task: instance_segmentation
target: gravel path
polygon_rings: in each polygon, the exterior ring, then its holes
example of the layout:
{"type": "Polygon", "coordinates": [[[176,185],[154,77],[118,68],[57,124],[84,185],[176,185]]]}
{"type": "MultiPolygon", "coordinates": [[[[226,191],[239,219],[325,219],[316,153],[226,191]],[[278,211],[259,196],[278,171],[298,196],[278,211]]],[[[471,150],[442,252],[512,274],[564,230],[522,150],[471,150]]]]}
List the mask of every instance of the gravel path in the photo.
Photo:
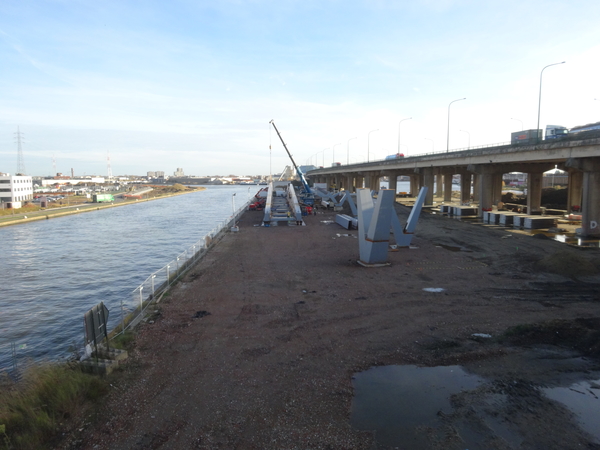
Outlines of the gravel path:
{"type": "MultiPolygon", "coordinates": [[[[246,212],[239,224],[240,232],[227,234],[159,305],[160,316],[154,323],[141,326],[128,363],[111,381],[113,390],[100,410],[65,442],[63,448],[118,449],[375,449],[377,444],[372,433],[353,429],[349,422],[352,398],[352,374],[372,366],[386,364],[442,365],[488,361],[516,350],[473,340],[472,333],[498,335],[511,326],[557,319],[600,316],[598,301],[572,299],[561,305],[560,298],[522,299],[513,292],[534,282],[559,283],[569,279],[536,271],[535,262],[566,247],[558,243],[423,213],[411,248],[389,253],[391,266],[367,270],[356,263],[358,253],[357,230],[347,232],[333,222],[334,214],[324,211],[306,218],[306,227],[259,227],[261,212],[246,212]],[[426,292],[423,288],[443,288],[444,292],[426,292]]],[[[589,437],[574,429],[571,442],[586,443],[589,437]]],[[[598,252],[573,251],[597,262],[598,252]]],[[[397,205],[402,223],[410,210],[397,205]]],[[[442,448],[461,448],[459,439],[442,448]]],[[[550,432],[538,426],[540,436],[550,432]]]]}

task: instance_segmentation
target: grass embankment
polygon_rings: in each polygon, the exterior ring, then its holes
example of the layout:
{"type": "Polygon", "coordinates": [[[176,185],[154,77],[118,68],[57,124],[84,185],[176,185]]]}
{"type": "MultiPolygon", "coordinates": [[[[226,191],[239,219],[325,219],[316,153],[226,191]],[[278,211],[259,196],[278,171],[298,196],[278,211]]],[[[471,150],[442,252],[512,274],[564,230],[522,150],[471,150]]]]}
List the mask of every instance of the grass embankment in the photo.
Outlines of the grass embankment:
{"type": "MultiPolygon", "coordinates": [[[[62,438],[61,434],[67,432],[74,427],[86,412],[91,410],[108,393],[111,377],[104,378],[82,372],[76,363],[56,364],[51,363],[30,367],[19,382],[14,382],[7,378],[0,379],[0,450],[22,449],[27,450],[51,448],[62,438]]],[[[111,347],[123,349],[131,347],[135,333],[128,331],[111,341],[111,347]]]]}
{"type": "Polygon", "coordinates": [[[108,382],[104,379],[81,372],[77,367],[64,364],[50,364],[30,369],[19,383],[12,383],[5,380],[0,391],[0,449],[34,449],[49,448],[53,439],[69,418],[76,416],[89,405],[99,400],[108,390],[108,382]]]}

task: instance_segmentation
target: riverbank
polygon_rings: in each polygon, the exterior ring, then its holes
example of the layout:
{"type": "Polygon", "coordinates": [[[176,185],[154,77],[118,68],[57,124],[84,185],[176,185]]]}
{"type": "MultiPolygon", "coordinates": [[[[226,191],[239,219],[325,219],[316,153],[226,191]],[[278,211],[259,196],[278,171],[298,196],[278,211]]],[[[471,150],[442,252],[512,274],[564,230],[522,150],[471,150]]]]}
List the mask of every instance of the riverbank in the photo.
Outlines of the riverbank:
{"type": "MultiPolygon", "coordinates": [[[[491,379],[489,395],[503,395],[497,386],[512,386],[515,379],[520,380],[519,389],[511,388],[505,405],[496,407],[498,422],[510,423],[518,446],[506,441],[504,429],[483,426],[488,419],[483,393],[457,408],[455,416],[444,415],[444,425],[426,432],[431,449],[466,448],[454,426],[461,421],[475,424],[487,449],[566,448],[591,446],[594,438],[578,427],[575,417],[557,404],[533,400],[530,387],[560,382],[561,372],[589,378],[599,369],[597,348],[585,339],[600,332],[600,304],[598,300],[600,257],[598,251],[576,249],[557,242],[474,225],[436,215],[422,214],[411,248],[389,253],[390,267],[367,269],[356,264],[358,253],[357,232],[344,230],[334,223],[331,211],[305,217],[307,227],[260,228],[261,212],[248,211],[239,222],[239,232],[227,234],[159,305],[156,321],[141,324],[128,363],[109,379],[113,389],[100,411],[63,431],[70,437],[60,448],[107,449],[152,448],[370,449],[377,448],[375,433],[351,427],[353,375],[370,367],[390,364],[428,366],[460,364],[491,379]],[[554,357],[545,358],[542,371],[539,357],[531,348],[552,349],[554,357]],[[588,361],[584,371],[573,365],[583,357],[588,361]]],[[[401,222],[405,221],[410,209],[397,205],[401,222]]]]}
{"type": "Polygon", "coordinates": [[[110,208],[129,205],[144,202],[196,192],[207,189],[204,187],[199,187],[191,188],[186,186],[184,190],[177,192],[165,192],[163,187],[160,187],[147,194],[147,198],[135,199],[121,199],[117,201],[109,203],[84,203],[71,206],[43,209],[31,212],[21,212],[17,214],[0,216],[0,227],[21,224],[40,220],[44,220],[76,214],[110,208]]]}

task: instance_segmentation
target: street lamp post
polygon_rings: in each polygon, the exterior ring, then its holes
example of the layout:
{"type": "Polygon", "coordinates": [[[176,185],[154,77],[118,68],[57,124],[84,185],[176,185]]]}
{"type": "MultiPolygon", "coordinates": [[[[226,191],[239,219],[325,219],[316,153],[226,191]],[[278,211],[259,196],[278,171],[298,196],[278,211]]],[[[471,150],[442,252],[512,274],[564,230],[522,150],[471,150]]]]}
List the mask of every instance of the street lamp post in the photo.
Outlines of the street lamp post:
{"type": "Polygon", "coordinates": [[[408,120],[412,119],[412,117],[404,119],[403,119],[399,121],[398,132],[398,155],[400,152],[400,126],[402,122],[408,120]]]}
{"type": "Polygon", "coordinates": [[[379,129],[375,129],[377,130],[372,130],[368,132],[368,149],[367,158],[367,162],[369,162],[370,156],[370,134],[373,132],[379,131],[379,129]]]}
{"type": "Polygon", "coordinates": [[[537,141],[539,142],[539,131],[540,117],[541,105],[542,83],[542,79],[543,71],[548,67],[556,65],[564,64],[565,62],[564,60],[563,62],[551,64],[546,66],[541,70],[540,75],[539,97],[538,108],[538,116],[536,132],[537,134],[537,141]]]}
{"type": "Polygon", "coordinates": [[[332,166],[334,165],[335,161],[335,146],[340,145],[342,144],[340,143],[336,144],[332,147],[332,166]]]}
{"type": "Polygon", "coordinates": [[[353,137],[353,138],[348,139],[347,146],[347,165],[349,165],[349,142],[354,139],[357,139],[357,137],[353,137]]]}
{"type": "Polygon", "coordinates": [[[459,130],[459,131],[467,133],[468,137],[468,147],[467,147],[469,150],[470,146],[470,133],[468,131],[464,130],[459,130]]]}
{"type": "Polygon", "coordinates": [[[423,138],[426,140],[428,140],[432,142],[432,152],[436,151],[435,150],[434,143],[433,139],[427,138],[423,138]]]}
{"type": "Polygon", "coordinates": [[[451,104],[458,101],[464,100],[467,98],[460,98],[462,99],[457,99],[450,102],[448,106],[448,117],[447,136],[447,152],[449,152],[449,136],[450,118],[450,108],[451,104]]]}
{"type": "Polygon", "coordinates": [[[524,126],[523,128],[523,123],[520,119],[512,118],[510,119],[512,120],[519,121],[521,124],[521,128],[523,132],[524,126]]]}

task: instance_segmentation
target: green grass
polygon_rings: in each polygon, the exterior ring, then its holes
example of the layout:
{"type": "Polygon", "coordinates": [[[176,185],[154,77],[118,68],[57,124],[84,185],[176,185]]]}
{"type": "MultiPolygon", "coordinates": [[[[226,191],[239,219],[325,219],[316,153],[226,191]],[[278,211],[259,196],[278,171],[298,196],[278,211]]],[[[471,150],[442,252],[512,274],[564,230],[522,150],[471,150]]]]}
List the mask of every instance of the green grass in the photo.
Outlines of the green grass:
{"type": "Polygon", "coordinates": [[[108,390],[106,380],[81,372],[78,368],[65,365],[44,365],[30,369],[26,374],[23,381],[10,385],[4,385],[0,393],[0,449],[40,449],[47,448],[48,442],[52,440],[58,430],[61,423],[80,412],[86,405],[98,401],[108,390]]]}
{"type": "Polygon", "coordinates": [[[121,334],[120,334],[110,341],[110,346],[119,349],[125,350],[129,348],[133,342],[135,338],[135,334],[130,330],[128,330],[121,334]]]}

